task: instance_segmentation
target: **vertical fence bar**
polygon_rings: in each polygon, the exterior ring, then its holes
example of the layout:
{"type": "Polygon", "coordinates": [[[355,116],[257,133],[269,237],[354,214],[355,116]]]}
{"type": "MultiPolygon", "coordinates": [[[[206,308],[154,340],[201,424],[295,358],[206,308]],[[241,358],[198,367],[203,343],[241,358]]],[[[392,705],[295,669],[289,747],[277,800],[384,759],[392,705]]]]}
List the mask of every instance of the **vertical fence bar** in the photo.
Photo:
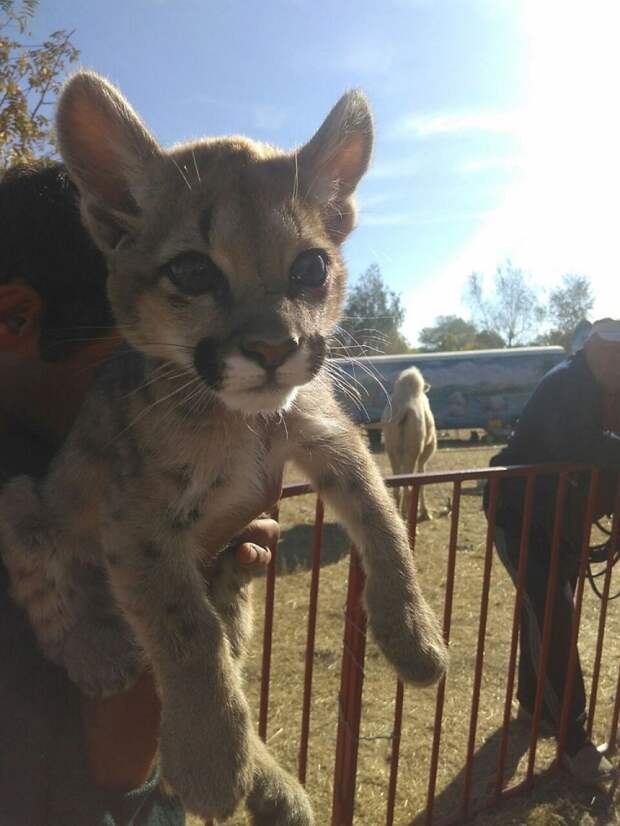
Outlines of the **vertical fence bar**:
{"type": "Polygon", "coordinates": [[[548,662],[550,642],[557,585],[557,575],[559,564],[559,550],[563,534],[564,508],[568,478],[567,473],[563,472],[560,476],[556,496],[556,502],[550,561],[546,594],[542,634],[542,640],[537,673],[537,685],[532,719],[531,738],[526,779],[527,784],[531,786],[533,780],[538,737],[548,662]]]}
{"type": "Polygon", "coordinates": [[[613,710],[609,736],[608,741],[608,753],[614,753],[617,747],[618,728],[620,712],[620,667],[619,665],[614,708],[613,710]]]}
{"type": "Polygon", "coordinates": [[[392,737],[392,742],[388,796],[386,819],[386,826],[393,826],[399,762],[402,725],[402,715],[403,709],[404,689],[402,681],[398,678],[396,691],[394,721],[392,737]]]}
{"type": "MultiPolygon", "coordinates": [[[[258,733],[262,740],[266,741],[269,698],[271,658],[272,649],[273,621],[275,598],[277,542],[271,549],[271,559],[267,573],[265,604],[262,665],[258,733]]],[[[273,518],[277,520],[279,515],[279,509],[275,508],[272,514],[273,518]]]]}
{"type": "Polygon", "coordinates": [[[529,549],[529,536],[532,522],[533,500],[535,476],[531,471],[527,476],[524,501],[522,530],[517,577],[510,652],[503,722],[497,771],[495,793],[495,803],[499,802],[502,795],[508,743],[508,733],[516,667],[521,608],[523,599],[527,561],[529,549]]]}
{"type": "MultiPolygon", "coordinates": [[[[404,687],[402,682],[399,678],[396,689],[394,721],[392,739],[386,820],[386,826],[392,826],[394,818],[400,751],[404,694],[404,687]]],[[[408,519],[408,533],[411,550],[413,555],[415,547],[420,484],[414,481],[410,495],[408,519]]]]}
{"type": "MultiPolygon", "coordinates": [[[[456,548],[457,542],[461,492],[461,480],[454,481],[448,560],[444,609],[443,630],[445,641],[449,643],[451,626],[453,593],[456,561],[456,548]]],[[[432,748],[427,797],[426,817],[425,822],[426,826],[432,826],[434,803],[438,766],[442,722],[446,683],[445,675],[440,681],[437,692],[436,709],[434,724],[434,734],[432,748]]]]}
{"type": "Polygon", "coordinates": [[[419,482],[415,482],[412,486],[410,495],[408,519],[407,523],[409,542],[413,554],[414,552],[417,532],[418,518],[418,509],[420,490],[420,486],[419,482]]]}
{"type": "Polygon", "coordinates": [[[469,735],[466,759],[463,795],[460,812],[461,820],[465,821],[468,817],[471,794],[471,787],[476,734],[483,666],[492,564],[498,489],[499,480],[495,477],[490,484],[490,490],[487,517],[487,528],[486,545],[480,608],[480,615],[477,646],[477,653],[473,685],[469,735]]]}
{"type": "Polygon", "coordinates": [[[569,657],[567,666],[566,681],[561,711],[556,754],[556,760],[560,760],[566,739],[570,706],[573,697],[574,681],[578,651],[578,638],[579,634],[585,582],[585,575],[588,562],[591,532],[599,481],[599,470],[593,470],[591,474],[583,528],[583,536],[579,570],[576,589],[574,614],[569,657]]]}
{"type": "Polygon", "coordinates": [[[605,631],[606,620],[613,569],[612,562],[616,548],[617,550],[620,525],[620,484],[616,494],[612,527],[607,558],[607,565],[601,602],[595,659],[594,663],[587,724],[587,735],[591,737],[596,706],[605,631]]]}
{"type": "Polygon", "coordinates": [[[362,692],[364,675],[363,668],[366,638],[366,617],[361,600],[364,584],[364,576],[357,552],[353,547],[351,553],[345,622],[339,703],[339,718],[337,731],[332,816],[332,826],[351,826],[353,820],[362,692]]]}
{"type": "Polygon", "coordinates": [[[316,627],[322,543],[322,533],[324,517],[324,507],[322,501],[317,497],[315,513],[314,536],[312,559],[312,571],[309,600],[309,609],[305,661],[304,692],[303,697],[301,730],[299,756],[299,768],[298,775],[301,783],[305,785],[306,780],[312,685],[316,627]]]}

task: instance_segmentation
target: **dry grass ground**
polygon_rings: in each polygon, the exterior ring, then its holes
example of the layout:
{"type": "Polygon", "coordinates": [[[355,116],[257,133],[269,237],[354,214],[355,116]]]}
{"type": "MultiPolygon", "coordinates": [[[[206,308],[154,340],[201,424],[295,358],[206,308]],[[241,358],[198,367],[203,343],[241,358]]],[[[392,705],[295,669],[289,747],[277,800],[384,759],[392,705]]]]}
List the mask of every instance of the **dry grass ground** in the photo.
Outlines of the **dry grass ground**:
{"type": "MultiPolygon", "coordinates": [[[[281,514],[283,534],[279,552],[280,575],[277,581],[268,741],[279,760],[293,772],[297,769],[309,585],[308,570],[315,497],[303,497],[283,503],[281,514]]],[[[462,496],[451,642],[451,670],[447,684],[435,807],[436,818],[456,814],[461,800],[480,606],[486,527],[479,495],[462,496]]],[[[348,544],[328,512],[324,536],[324,562],[321,572],[307,785],[321,826],[330,824],[343,620],[348,568],[348,544]]],[[[385,823],[395,679],[370,639],[367,648],[356,798],[356,825],[379,826],[385,823]]],[[[482,799],[493,789],[504,700],[514,589],[502,567],[494,559],[475,763],[475,794],[482,799]]],[[[614,795],[580,791],[564,778],[542,779],[531,795],[478,818],[477,823],[548,826],[620,823],[620,800],[614,795]]],[[[395,822],[399,826],[422,822],[420,814],[425,808],[436,690],[406,689],[395,822]]],[[[444,515],[420,526],[415,552],[425,593],[440,615],[443,609],[450,518],[444,515]]],[[[618,603],[610,604],[594,734],[598,741],[606,740],[617,677],[620,630],[618,603]]],[[[451,470],[486,466],[494,448],[441,449],[431,461],[429,470],[451,470]]],[[[253,708],[258,709],[262,642],[261,613],[264,596],[264,580],[255,586],[257,631],[247,669],[247,685],[253,708]]],[[[587,588],[581,644],[586,681],[591,675],[597,627],[598,603],[587,588]]],[[[507,774],[512,783],[523,777],[529,742],[527,727],[515,721],[511,728],[507,774]]],[[[430,486],[427,501],[431,511],[443,511],[452,491],[448,485],[430,486]]],[[[553,740],[545,740],[538,745],[537,770],[548,766],[554,755],[553,740]]],[[[377,454],[377,461],[387,473],[385,455],[377,454]]],[[[246,821],[240,814],[230,823],[239,826],[246,821]]]]}

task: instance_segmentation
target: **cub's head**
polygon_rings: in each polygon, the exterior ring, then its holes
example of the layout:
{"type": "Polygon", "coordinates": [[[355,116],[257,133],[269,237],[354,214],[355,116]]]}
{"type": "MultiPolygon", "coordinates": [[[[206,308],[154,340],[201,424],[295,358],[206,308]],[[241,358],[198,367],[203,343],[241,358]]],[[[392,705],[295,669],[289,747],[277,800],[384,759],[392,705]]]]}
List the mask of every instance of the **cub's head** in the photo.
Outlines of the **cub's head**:
{"type": "Polygon", "coordinates": [[[228,407],[250,413],[281,409],[292,401],[297,388],[314,378],[324,361],[327,339],[338,319],[345,292],[346,272],[339,247],[355,224],[354,191],[369,162],[373,140],[372,119],[366,100],[358,91],[344,95],[308,144],[290,153],[240,137],[199,140],[164,151],[117,90],[94,73],[81,72],[67,82],[58,105],[57,130],[62,156],[80,191],[83,220],[107,259],[109,270],[109,298],[122,333],[134,347],[196,373],[228,407]]]}

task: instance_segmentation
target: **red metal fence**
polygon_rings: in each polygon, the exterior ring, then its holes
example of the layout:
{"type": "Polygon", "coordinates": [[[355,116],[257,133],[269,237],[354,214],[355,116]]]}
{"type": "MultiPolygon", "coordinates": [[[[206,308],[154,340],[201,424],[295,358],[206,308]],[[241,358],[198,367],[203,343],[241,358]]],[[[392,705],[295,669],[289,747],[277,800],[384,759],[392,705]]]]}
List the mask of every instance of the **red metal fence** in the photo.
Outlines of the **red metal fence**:
{"type": "MultiPolygon", "coordinates": [[[[436,812],[437,783],[443,737],[453,737],[453,731],[445,732],[444,707],[447,687],[459,692],[460,675],[450,673],[436,688],[428,772],[425,780],[419,775],[414,782],[426,784],[425,807],[415,818],[415,824],[459,824],[477,812],[531,788],[539,771],[537,764],[544,681],[538,681],[526,766],[516,784],[507,775],[507,757],[511,725],[521,607],[523,600],[530,528],[532,523],[536,477],[557,473],[558,483],[546,606],[552,605],[568,486],[575,473],[587,474],[589,484],[579,576],[575,597],[576,618],[556,752],[558,760],[566,738],[568,709],[580,627],[593,514],[600,477],[597,470],[575,465],[541,465],[390,477],[385,481],[389,487],[411,486],[410,513],[410,541],[417,558],[424,553],[424,543],[415,532],[419,490],[422,485],[451,485],[451,506],[446,569],[435,573],[443,583],[443,633],[450,642],[454,613],[455,581],[462,496],[471,492],[463,483],[489,481],[488,517],[483,560],[479,571],[481,599],[470,607],[478,624],[472,672],[460,699],[470,710],[466,716],[466,748],[462,756],[458,804],[452,801],[449,812],[436,812]],[[503,691],[503,718],[497,732],[498,745],[493,780],[480,790],[475,782],[476,749],[488,629],[489,607],[493,601],[492,577],[495,522],[500,480],[512,476],[523,477],[525,484],[520,557],[513,597],[511,637],[502,666],[502,679],[491,675],[497,693],[503,691]]],[[[366,622],[361,600],[365,579],[354,548],[350,561],[341,662],[338,708],[331,816],[331,826],[352,826],[353,822],[376,826],[410,822],[399,814],[397,800],[405,692],[400,680],[394,680],[394,710],[392,719],[385,721],[390,731],[389,773],[382,798],[385,802],[384,814],[370,818],[362,811],[355,812],[358,751],[363,711],[364,663],[366,644],[366,622]]],[[[604,574],[589,692],[588,734],[599,709],[603,720],[596,728],[607,733],[610,752],[617,739],[620,704],[620,676],[617,640],[612,640],[613,654],[602,658],[612,579],[611,563],[604,574]],[[611,669],[615,694],[608,691],[602,704],[598,695],[604,660],[607,680],[611,669]]],[[[324,516],[323,504],[317,499],[309,590],[309,607],[305,655],[303,695],[297,769],[300,780],[306,782],[309,759],[308,745],[312,721],[313,672],[324,516]]],[[[271,670],[277,555],[276,550],[267,576],[259,721],[259,732],[264,739],[267,735],[271,680],[278,680],[271,670]]],[[[551,611],[546,607],[538,674],[546,672],[551,626],[551,611]]],[[[620,520],[613,517],[608,554],[609,564],[617,548],[620,520]]],[[[283,500],[311,493],[309,486],[300,483],[284,488],[283,500]]],[[[620,513],[620,496],[616,498],[615,514],[620,513]]],[[[546,760],[545,770],[559,765],[546,760]]],[[[400,782],[411,783],[410,775],[400,782]]],[[[417,694],[411,689],[413,703],[417,694]]]]}

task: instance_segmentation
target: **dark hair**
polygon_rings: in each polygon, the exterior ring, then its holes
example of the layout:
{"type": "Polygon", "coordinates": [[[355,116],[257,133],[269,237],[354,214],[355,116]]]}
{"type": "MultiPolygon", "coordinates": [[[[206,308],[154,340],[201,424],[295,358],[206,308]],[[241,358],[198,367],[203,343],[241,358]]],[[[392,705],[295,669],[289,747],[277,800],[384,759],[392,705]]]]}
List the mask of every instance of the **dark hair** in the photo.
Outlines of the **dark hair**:
{"type": "Polygon", "coordinates": [[[63,165],[57,163],[46,166],[12,168],[0,179],[0,284],[19,280],[38,292],[44,304],[39,345],[41,358],[52,361],[63,359],[79,346],[77,339],[97,338],[105,334],[114,323],[106,293],[106,267],[101,253],[97,250],[80,221],[77,190],[68,177],[63,165]]]}

